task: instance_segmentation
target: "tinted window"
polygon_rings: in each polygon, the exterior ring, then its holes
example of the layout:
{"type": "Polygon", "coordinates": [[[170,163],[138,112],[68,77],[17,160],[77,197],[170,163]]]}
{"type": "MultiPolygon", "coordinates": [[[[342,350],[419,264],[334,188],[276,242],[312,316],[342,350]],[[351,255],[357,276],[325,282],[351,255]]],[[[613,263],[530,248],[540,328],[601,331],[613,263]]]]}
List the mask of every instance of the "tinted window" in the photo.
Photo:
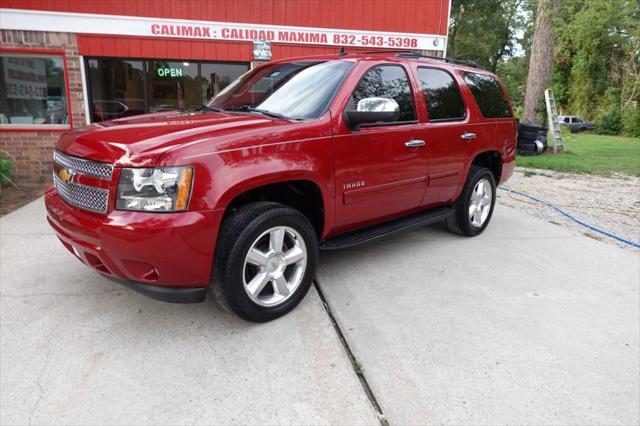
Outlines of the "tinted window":
{"type": "Polygon", "coordinates": [[[64,125],[69,123],[63,62],[62,56],[56,55],[41,55],[1,54],[0,59],[0,125],[64,125]]]}
{"type": "Polygon", "coordinates": [[[148,65],[149,69],[148,78],[149,111],[154,112],[178,109],[190,109],[202,106],[202,101],[198,79],[198,64],[186,62],[150,61],[148,65]]]}
{"type": "Polygon", "coordinates": [[[144,84],[145,74],[143,62],[138,60],[98,59],[91,59],[87,61],[91,94],[91,102],[93,121],[99,121],[146,113],[144,84]]]}
{"type": "Polygon", "coordinates": [[[511,118],[512,116],[508,103],[504,95],[495,78],[489,76],[472,73],[465,73],[464,76],[465,81],[472,92],[480,110],[483,116],[487,118],[511,118]]]}
{"type": "Polygon", "coordinates": [[[362,78],[354,91],[348,107],[350,110],[354,110],[361,99],[372,97],[380,97],[394,99],[398,104],[400,109],[400,113],[398,121],[416,121],[413,99],[407,75],[403,67],[397,66],[385,66],[372,67],[362,78]]]}
{"type": "Polygon", "coordinates": [[[466,110],[457,85],[450,74],[442,70],[427,68],[418,68],[418,72],[430,120],[447,120],[464,119],[466,110]]]}
{"type": "Polygon", "coordinates": [[[248,70],[247,66],[243,64],[201,63],[201,83],[203,87],[203,98],[202,103],[206,104],[211,98],[215,96],[240,76],[248,70]]]}

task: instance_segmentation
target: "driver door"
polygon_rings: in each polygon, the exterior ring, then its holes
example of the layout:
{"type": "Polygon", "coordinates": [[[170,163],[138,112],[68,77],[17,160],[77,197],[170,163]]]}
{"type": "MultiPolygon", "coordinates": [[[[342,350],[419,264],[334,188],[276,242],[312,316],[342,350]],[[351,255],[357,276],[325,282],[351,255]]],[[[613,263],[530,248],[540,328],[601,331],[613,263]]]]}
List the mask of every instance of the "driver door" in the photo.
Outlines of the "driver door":
{"type": "Polygon", "coordinates": [[[344,114],[336,118],[341,121],[334,136],[334,148],[336,199],[335,231],[339,232],[348,228],[365,226],[401,215],[418,208],[426,189],[427,161],[425,142],[421,139],[425,126],[418,122],[415,104],[414,88],[407,69],[402,64],[379,64],[366,69],[345,107],[353,110],[361,99],[372,97],[395,99],[401,109],[397,122],[362,125],[356,129],[350,128],[344,120],[344,114]]]}

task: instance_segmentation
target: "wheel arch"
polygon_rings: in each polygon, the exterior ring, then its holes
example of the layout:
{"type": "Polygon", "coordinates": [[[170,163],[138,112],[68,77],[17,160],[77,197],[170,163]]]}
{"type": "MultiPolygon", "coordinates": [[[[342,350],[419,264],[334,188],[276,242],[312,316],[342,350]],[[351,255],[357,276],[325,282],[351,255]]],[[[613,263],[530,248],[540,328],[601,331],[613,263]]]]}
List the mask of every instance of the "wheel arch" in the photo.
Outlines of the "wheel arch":
{"type": "Polygon", "coordinates": [[[492,173],[494,177],[496,185],[499,185],[502,174],[503,161],[501,153],[497,150],[490,150],[477,153],[471,162],[470,162],[465,175],[465,181],[472,166],[479,166],[488,168],[492,173]]]}
{"type": "Polygon", "coordinates": [[[325,197],[320,184],[308,176],[296,174],[291,174],[285,177],[281,173],[269,177],[263,176],[250,182],[244,182],[229,189],[221,198],[219,202],[219,208],[224,208],[225,212],[222,220],[240,207],[252,202],[263,201],[277,202],[288,206],[300,211],[311,222],[320,240],[328,225],[326,221],[329,216],[326,211],[329,204],[325,197]]]}

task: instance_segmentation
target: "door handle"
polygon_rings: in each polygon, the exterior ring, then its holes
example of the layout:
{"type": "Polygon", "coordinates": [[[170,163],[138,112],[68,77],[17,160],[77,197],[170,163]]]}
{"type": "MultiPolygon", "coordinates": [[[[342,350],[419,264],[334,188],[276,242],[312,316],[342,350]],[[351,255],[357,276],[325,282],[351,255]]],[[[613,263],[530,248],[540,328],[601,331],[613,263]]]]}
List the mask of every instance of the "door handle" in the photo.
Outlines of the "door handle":
{"type": "Polygon", "coordinates": [[[420,140],[414,139],[416,140],[412,140],[405,142],[405,147],[410,148],[416,148],[421,147],[426,145],[426,143],[424,140],[420,140]]]}
{"type": "Polygon", "coordinates": [[[469,132],[465,132],[459,137],[464,140],[471,140],[476,139],[477,135],[475,133],[469,132]]]}

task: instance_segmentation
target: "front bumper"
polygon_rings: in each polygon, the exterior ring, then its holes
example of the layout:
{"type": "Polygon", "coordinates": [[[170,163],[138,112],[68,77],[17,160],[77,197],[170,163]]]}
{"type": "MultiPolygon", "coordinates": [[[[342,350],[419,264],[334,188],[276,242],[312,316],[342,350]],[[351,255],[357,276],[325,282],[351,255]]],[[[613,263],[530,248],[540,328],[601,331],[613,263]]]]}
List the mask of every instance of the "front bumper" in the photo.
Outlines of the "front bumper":
{"type": "Polygon", "coordinates": [[[62,200],[55,189],[51,188],[44,194],[48,221],[55,231],[62,244],[82,262],[103,275],[120,280],[122,284],[153,298],[173,302],[197,302],[203,299],[210,281],[217,234],[224,211],[220,210],[172,213],[153,213],[120,211],[114,210],[105,215],[87,212],[71,206],[62,200]]]}

